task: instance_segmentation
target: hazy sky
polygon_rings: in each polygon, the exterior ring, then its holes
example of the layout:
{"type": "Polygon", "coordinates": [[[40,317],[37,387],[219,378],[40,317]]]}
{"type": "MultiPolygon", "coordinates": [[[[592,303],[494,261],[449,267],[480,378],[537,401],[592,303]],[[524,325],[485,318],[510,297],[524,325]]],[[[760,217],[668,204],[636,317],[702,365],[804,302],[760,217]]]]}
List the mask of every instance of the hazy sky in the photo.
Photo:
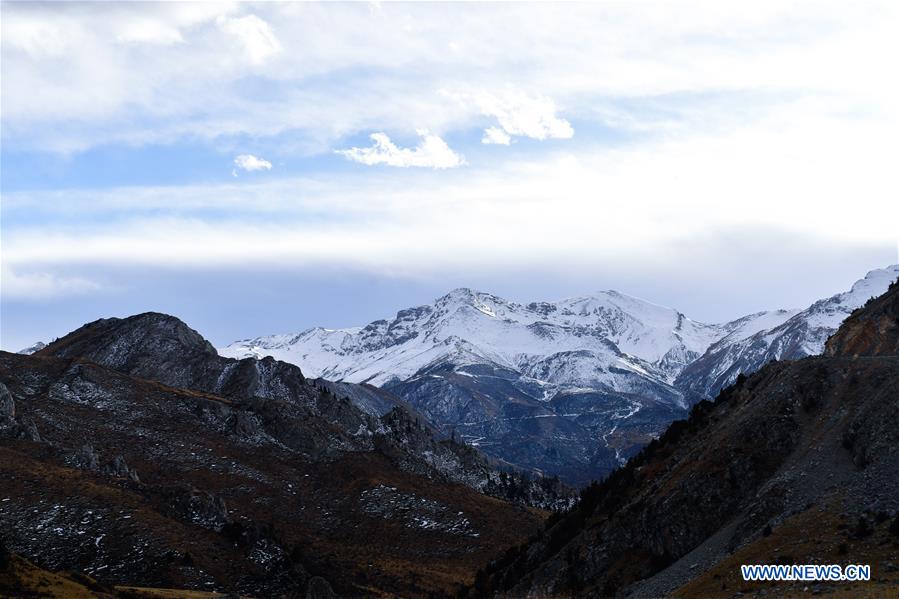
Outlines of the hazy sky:
{"type": "Polygon", "coordinates": [[[898,261],[899,221],[896,144],[899,133],[899,92],[893,57],[899,55],[899,6],[894,2],[713,2],[552,4],[2,3],[2,248],[0,346],[8,351],[55,337],[93,318],[154,310],[175,313],[219,345],[248,336],[323,326],[353,326],[432,299],[458,286],[470,286],[518,300],[554,299],[612,288],[680,309],[695,320],[719,321],[766,308],[798,307],[845,289],[868,270],[898,261]]]}

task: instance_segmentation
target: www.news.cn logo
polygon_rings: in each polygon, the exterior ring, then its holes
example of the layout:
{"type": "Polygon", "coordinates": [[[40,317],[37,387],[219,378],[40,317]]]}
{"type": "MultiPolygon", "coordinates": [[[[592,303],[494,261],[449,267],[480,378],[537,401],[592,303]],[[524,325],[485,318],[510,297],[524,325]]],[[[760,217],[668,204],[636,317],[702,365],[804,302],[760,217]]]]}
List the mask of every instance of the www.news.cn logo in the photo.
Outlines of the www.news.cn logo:
{"type": "Polygon", "coordinates": [[[823,565],[805,564],[803,565],[742,565],[741,570],[744,581],[870,581],[870,565],[848,565],[844,567],[837,565],[823,565]]]}

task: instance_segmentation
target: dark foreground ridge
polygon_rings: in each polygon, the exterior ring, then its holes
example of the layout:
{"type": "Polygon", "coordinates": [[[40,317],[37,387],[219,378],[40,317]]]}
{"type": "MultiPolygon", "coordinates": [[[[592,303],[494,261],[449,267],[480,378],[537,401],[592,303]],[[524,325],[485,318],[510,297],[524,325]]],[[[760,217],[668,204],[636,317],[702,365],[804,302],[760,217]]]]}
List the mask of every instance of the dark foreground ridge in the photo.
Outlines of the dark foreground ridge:
{"type": "Polygon", "coordinates": [[[23,593],[40,577],[59,585],[88,588],[88,594],[130,593],[123,586],[236,592],[258,597],[353,595],[446,595],[472,580],[477,567],[536,531],[546,513],[528,506],[566,501],[565,490],[552,480],[529,480],[496,471],[475,450],[449,440],[439,441],[401,404],[378,418],[319,382],[307,381],[298,367],[269,359],[222,359],[202,337],[173,316],[149,313],[123,319],[108,319],[90,323],[30,356],[0,352],[0,530],[6,558],[0,578],[0,594],[23,593]],[[80,572],[76,578],[52,573],[63,571],[80,572]],[[507,496],[518,504],[484,494],[507,496]]]}
{"type": "Polygon", "coordinates": [[[886,294],[853,313],[827,343],[826,356],[771,364],[720,393],[715,401],[696,404],[688,420],[673,423],[664,434],[600,484],[585,488],[578,505],[566,514],[549,520],[544,530],[526,545],[515,548],[480,572],[469,596],[521,596],[724,597],[761,592],[790,595],[809,590],[841,596],[895,596],[899,585],[899,337],[899,283],[894,283],[886,294]],[[743,583],[738,565],[754,563],[817,564],[871,564],[872,581],[859,583],[743,583]]]}

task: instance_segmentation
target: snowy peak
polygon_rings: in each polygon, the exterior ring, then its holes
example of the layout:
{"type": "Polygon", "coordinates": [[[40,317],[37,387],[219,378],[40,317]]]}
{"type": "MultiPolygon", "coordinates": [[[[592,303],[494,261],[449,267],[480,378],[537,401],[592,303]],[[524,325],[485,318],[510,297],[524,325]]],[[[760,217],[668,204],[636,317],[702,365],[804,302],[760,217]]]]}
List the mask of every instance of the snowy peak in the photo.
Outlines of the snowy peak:
{"type": "Polygon", "coordinates": [[[717,326],[694,322],[675,310],[612,291],[553,302],[515,303],[491,294],[459,287],[428,305],[400,310],[394,318],[375,321],[361,328],[336,330],[314,329],[294,335],[281,335],[241,341],[221,350],[223,355],[238,357],[269,355],[301,365],[310,375],[381,384],[393,378],[404,379],[436,360],[444,359],[463,343],[468,353],[505,368],[528,369],[541,360],[554,354],[583,351],[592,352],[600,362],[606,361],[602,356],[630,361],[629,368],[647,372],[655,380],[670,382],[683,366],[702,352],[722,334],[717,326]]]}
{"type": "Polygon", "coordinates": [[[721,389],[732,383],[740,373],[752,373],[771,360],[795,359],[822,353],[827,340],[853,311],[862,306],[870,299],[884,294],[892,282],[899,278],[899,264],[880,269],[872,270],[862,279],[853,284],[850,290],[815,302],[804,310],[780,311],[764,313],[735,321],[733,330],[715,343],[699,358],[685,368],[676,381],[678,387],[700,397],[713,397],[721,389]]]}
{"type": "Polygon", "coordinates": [[[899,264],[895,264],[885,268],[872,270],[865,277],[854,284],[849,292],[842,294],[837,294],[841,301],[845,301],[851,298],[854,301],[865,300],[879,296],[884,293],[883,289],[891,284],[899,277],[899,264]]]}
{"type": "Polygon", "coordinates": [[[893,281],[899,277],[899,263],[885,268],[872,270],[863,278],[854,283],[850,290],[816,302],[804,312],[808,317],[812,325],[819,326],[825,326],[836,329],[839,325],[852,311],[861,306],[870,299],[882,295],[893,281]]]}
{"type": "Polygon", "coordinates": [[[504,300],[488,293],[478,291],[470,288],[462,287],[453,290],[435,301],[436,306],[459,305],[469,305],[474,306],[497,302],[506,303],[504,300]]]}
{"type": "Polygon", "coordinates": [[[39,341],[28,347],[18,351],[17,353],[23,355],[30,355],[35,353],[45,348],[47,344],[43,342],[39,341]]]}
{"type": "Polygon", "coordinates": [[[692,320],[679,311],[613,290],[548,302],[516,303],[486,292],[460,287],[428,304],[401,310],[392,318],[374,321],[365,326],[338,330],[315,328],[297,334],[268,336],[237,342],[221,350],[222,355],[240,358],[271,356],[299,365],[312,376],[380,385],[392,380],[404,380],[432,363],[449,360],[463,347],[465,356],[477,356],[486,363],[528,374],[545,371],[537,365],[556,355],[579,356],[575,364],[562,369],[571,375],[568,381],[557,375],[536,381],[560,389],[570,385],[616,386],[616,374],[598,375],[594,367],[585,375],[583,351],[594,357],[598,364],[626,361],[626,370],[642,372],[655,383],[672,384],[686,375],[691,380],[703,369],[702,384],[685,384],[691,393],[707,396],[736,377],[736,373],[757,369],[759,360],[782,359],[820,353],[825,340],[852,311],[873,296],[880,295],[899,274],[899,265],[871,271],[848,291],[819,301],[804,310],[779,310],[755,313],[727,323],[708,324],[692,320]]]}

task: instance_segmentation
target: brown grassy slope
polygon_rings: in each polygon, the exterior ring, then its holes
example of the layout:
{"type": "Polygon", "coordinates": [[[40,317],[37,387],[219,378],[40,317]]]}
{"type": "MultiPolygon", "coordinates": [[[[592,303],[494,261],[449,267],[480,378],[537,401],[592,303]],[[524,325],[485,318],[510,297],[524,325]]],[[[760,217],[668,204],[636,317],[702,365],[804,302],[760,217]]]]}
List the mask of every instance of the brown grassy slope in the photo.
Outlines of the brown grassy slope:
{"type": "Polygon", "coordinates": [[[890,532],[891,521],[887,519],[871,525],[871,531],[863,536],[857,535],[857,522],[840,513],[838,503],[812,508],[790,517],[765,536],[741,548],[675,592],[673,596],[685,599],[696,597],[730,599],[737,592],[754,597],[763,592],[769,596],[782,597],[808,596],[811,591],[833,598],[883,598],[899,596],[899,536],[890,532]],[[863,582],[747,582],[742,579],[740,564],[779,564],[868,564],[872,566],[871,580],[863,582]]]}
{"type": "Polygon", "coordinates": [[[56,573],[47,571],[20,557],[13,555],[8,567],[0,572],[0,596],[6,598],[29,599],[215,599],[224,596],[220,593],[172,589],[117,587],[109,587],[98,582],[92,578],[81,574],[65,572],[56,573]]]}
{"type": "Polygon", "coordinates": [[[24,598],[73,599],[90,599],[116,597],[114,589],[100,585],[88,577],[53,573],[38,567],[23,558],[13,555],[7,568],[0,571],[0,596],[24,598]]]}

